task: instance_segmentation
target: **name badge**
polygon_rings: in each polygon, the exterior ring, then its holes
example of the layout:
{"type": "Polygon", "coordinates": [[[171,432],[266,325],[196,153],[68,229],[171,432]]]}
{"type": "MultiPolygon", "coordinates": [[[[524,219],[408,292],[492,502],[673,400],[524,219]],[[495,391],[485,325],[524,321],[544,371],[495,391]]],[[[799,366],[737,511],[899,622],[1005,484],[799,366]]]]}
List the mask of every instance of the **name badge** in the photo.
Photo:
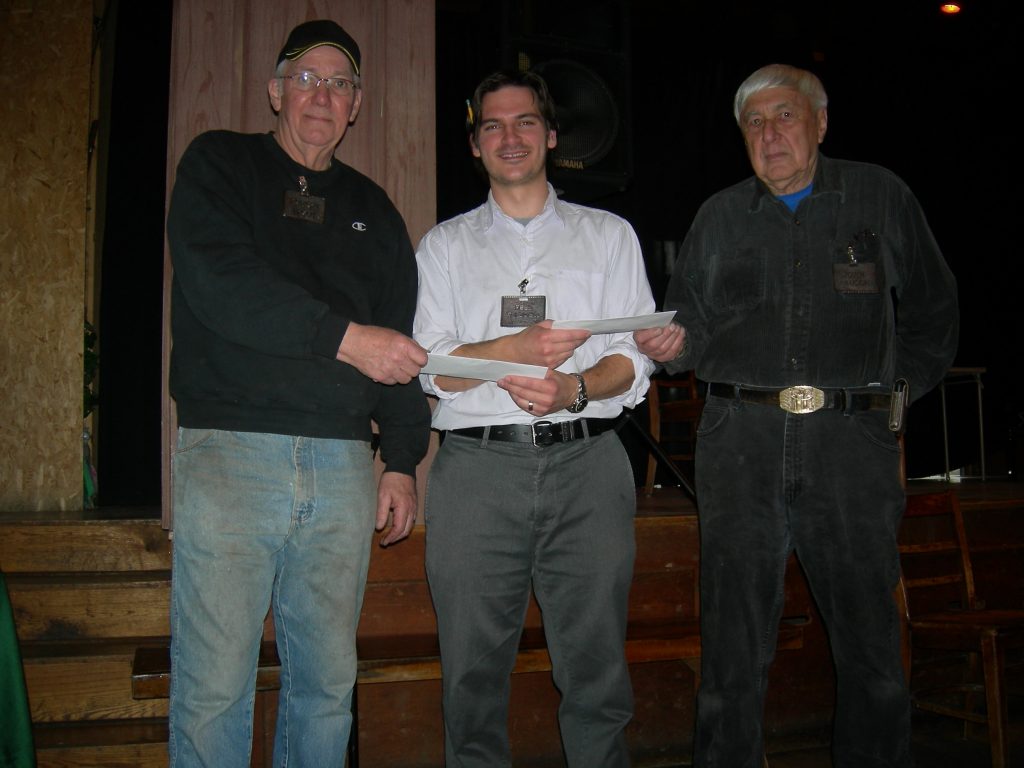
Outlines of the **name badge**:
{"type": "Polygon", "coordinates": [[[533,295],[529,296],[519,295],[510,295],[501,297],[501,327],[528,327],[546,318],[546,297],[533,295]]]}
{"type": "Polygon", "coordinates": [[[319,224],[324,223],[325,213],[325,198],[319,197],[288,189],[285,193],[283,212],[283,216],[319,224]]]}
{"type": "Polygon", "coordinates": [[[867,263],[859,262],[852,264],[833,264],[833,278],[835,290],[841,293],[856,294],[868,294],[879,293],[879,287],[875,263],[867,263]]]}

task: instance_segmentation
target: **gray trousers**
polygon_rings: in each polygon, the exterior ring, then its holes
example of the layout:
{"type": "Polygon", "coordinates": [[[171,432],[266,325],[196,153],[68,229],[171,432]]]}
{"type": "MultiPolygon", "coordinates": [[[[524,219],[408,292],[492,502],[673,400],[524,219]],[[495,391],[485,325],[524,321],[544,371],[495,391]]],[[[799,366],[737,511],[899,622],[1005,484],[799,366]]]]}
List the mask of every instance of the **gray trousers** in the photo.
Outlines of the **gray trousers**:
{"type": "Polygon", "coordinates": [[[561,695],[558,717],[567,764],[579,768],[628,766],[630,762],[624,731],[633,714],[632,688],[623,649],[635,552],[635,486],[630,462],[615,432],[546,447],[473,439],[448,433],[431,467],[426,496],[426,572],[437,616],[442,660],[446,766],[493,768],[512,765],[508,733],[509,685],[532,586],[542,613],[547,646],[551,656],[554,682],[561,695]]]}

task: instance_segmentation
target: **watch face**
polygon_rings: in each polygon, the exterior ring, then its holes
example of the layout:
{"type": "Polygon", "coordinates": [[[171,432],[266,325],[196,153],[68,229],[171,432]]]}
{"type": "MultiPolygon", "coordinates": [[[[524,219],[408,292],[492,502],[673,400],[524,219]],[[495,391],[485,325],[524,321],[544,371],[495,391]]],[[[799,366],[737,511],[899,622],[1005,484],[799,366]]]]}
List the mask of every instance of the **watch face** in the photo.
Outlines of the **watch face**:
{"type": "Polygon", "coordinates": [[[566,409],[572,413],[578,413],[585,409],[588,403],[588,397],[585,384],[581,375],[577,374],[573,374],[577,380],[578,384],[577,395],[576,400],[566,409]]]}

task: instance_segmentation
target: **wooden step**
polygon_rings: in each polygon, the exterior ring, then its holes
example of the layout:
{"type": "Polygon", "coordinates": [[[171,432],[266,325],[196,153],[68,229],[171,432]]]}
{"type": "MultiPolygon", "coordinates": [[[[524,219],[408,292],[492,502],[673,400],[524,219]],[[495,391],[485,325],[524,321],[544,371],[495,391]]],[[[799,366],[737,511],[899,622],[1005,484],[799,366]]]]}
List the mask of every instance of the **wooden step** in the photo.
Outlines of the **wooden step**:
{"type": "Polygon", "coordinates": [[[161,528],[159,520],[42,520],[14,521],[0,518],[0,569],[5,573],[155,571],[171,569],[171,545],[167,532],[161,528]]]}
{"type": "MultiPolygon", "coordinates": [[[[442,676],[436,636],[415,639],[403,635],[384,645],[360,644],[358,679],[359,685],[437,680],[442,676]]],[[[698,621],[688,621],[669,624],[636,624],[629,628],[625,646],[627,660],[631,665],[662,661],[696,661],[701,655],[698,621]]],[[[138,648],[131,663],[132,695],[140,699],[165,698],[169,695],[171,667],[168,640],[138,648]]],[[[515,674],[551,671],[550,659],[542,637],[532,638],[526,633],[520,647],[514,669],[515,674]]],[[[257,674],[257,690],[276,690],[279,686],[280,664],[274,643],[264,641],[261,646],[257,674]]],[[[810,622],[807,616],[786,617],[780,626],[777,644],[778,651],[797,650],[803,646],[804,628],[810,622]]]]}
{"type": "Polygon", "coordinates": [[[105,520],[63,519],[5,515],[0,518],[0,567],[3,571],[17,631],[33,727],[38,768],[101,766],[109,768],[167,768],[167,700],[135,700],[131,694],[131,662],[137,648],[169,634],[171,546],[158,518],[105,520]]]}
{"type": "Polygon", "coordinates": [[[168,731],[166,720],[139,721],[133,720],[96,723],[50,723],[33,726],[33,734],[36,750],[37,768],[81,768],[87,766],[107,768],[166,768],[169,762],[167,750],[168,731]]]}
{"type": "Polygon", "coordinates": [[[27,643],[22,645],[22,658],[32,720],[36,723],[58,723],[79,720],[94,722],[105,719],[159,718],[167,716],[167,701],[138,701],[132,695],[131,672],[133,656],[139,648],[166,642],[158,638],[141,638],[128,640],[122,639],[96,641],[27,643]]]}
{"type": "Polygon", "coordinates": [[[100,638],[165,636],[170,634],[170,571],[141,571],[139,572],[32,574],[6,573],[6,579],[19,639],[24,642],[45,640],[51,641],[100,638]]]}

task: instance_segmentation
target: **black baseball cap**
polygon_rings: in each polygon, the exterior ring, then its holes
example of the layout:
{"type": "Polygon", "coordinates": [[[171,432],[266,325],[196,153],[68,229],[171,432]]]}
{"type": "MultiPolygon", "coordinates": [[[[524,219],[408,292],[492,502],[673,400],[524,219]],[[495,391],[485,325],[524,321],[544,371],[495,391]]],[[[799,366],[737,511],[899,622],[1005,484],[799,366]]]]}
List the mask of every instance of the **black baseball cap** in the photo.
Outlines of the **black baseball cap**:
{"type": "Polygon", "coordinates": [[[325,45],[333,46],[343,52],[351,61],[356,75],[360,74],[360,52],[357,43],[340,25],[330,20],[315,20],[306,22],[295,27],[288,36],[287,40],[278,57],[278,66],[285,60],[295,60],[314,48],[325,45]]]}

